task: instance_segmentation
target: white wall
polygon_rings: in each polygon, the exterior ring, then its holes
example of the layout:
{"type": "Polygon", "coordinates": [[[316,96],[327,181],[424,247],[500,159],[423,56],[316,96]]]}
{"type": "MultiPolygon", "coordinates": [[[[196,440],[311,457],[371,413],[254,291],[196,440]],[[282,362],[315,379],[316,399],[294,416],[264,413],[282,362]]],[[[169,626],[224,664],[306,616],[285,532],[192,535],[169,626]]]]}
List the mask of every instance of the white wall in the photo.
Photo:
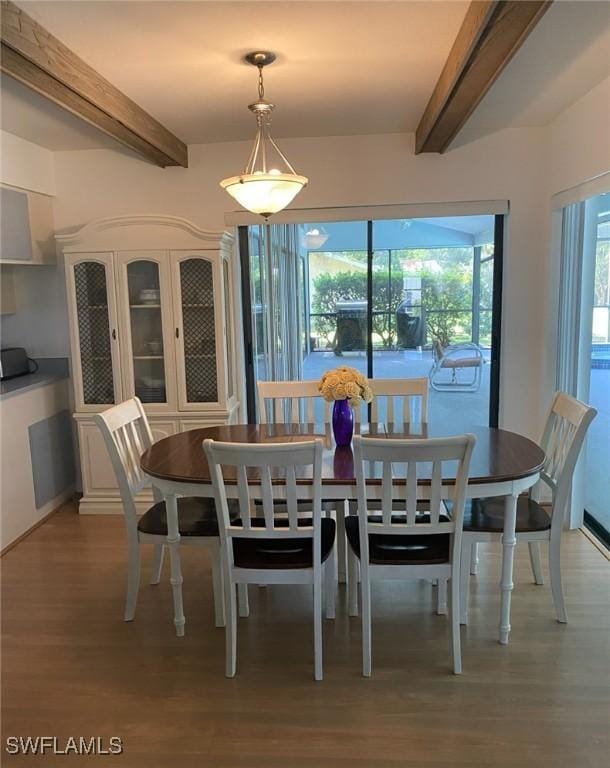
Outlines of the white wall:
{"type": "MultiPolygon", "coordinates": [[[[17,312],[10,315],[3,315],[0,320],[0,337],[2,346],[23,346],[32,357],[68,357],[69,345],[63,270],[60,264],[52,266],[2,266],[0,275],[10,269],[13,274],[17,312]]],[[[54,156],[51,151],[6,132],[0,130],[0,183],[48,195],[55,195],[55,169],[54,156]]]]}
{"type": "Polygon", "coordinates": [[[55,195],[55,179],[53,153],[44,148],[4,131],[0,131],[0,180],[5,184],[49,195],[55,195]]]}
{"type": "Polygon", "coordinates": [[[30,357],[39,358],[69,357],[68,319],[66,305],[64,275],[60,265],[2,267],[2,271],[9,268],[13,271],[15,296],[17,311],[13,314],[0,316],[0,338],[3,347],[21,346],[26,349],[30,357]]]}
{"type": "MultiPolygon", "coordinates": [[[[310,178],[310,184],[297,200],[300,207],[318,207],[496,199],[510,199],[511,208],[508,229],[508,246],[505,256],[505,304],[503,346],[503,395],[501,423],[530,435],[537,435],[540,426],[539,401],[540,381],[541,311],[538,290],[543,278],[541,244],[543,240],[541,160],[544,146],[540,129],[509,129],[442,155],[414,155],[412,134],[282,140],[281,146],[297,169],[310,178]]],[[[131,213],[159,213],[182,216],[205,228],[222,229],[225,211],[234,209],[233,202],[218,185],[219,180],[240,170],[250,148],[249,142],[189,146],[189,169],[159,169],[137,159],[108,150],[55,153],[57,191],[55,217],[58,228],[65,229],[81,225],[94,218],[131,213]]]]}
{"type": "Polygon", "coordinates": [[[558,317],[559,253],[561,234],[561,216],[552,210],[551,198],[610,171],[610,77],[602,82],[558,116],[545,129],[545,146],[544,233],[545,237],[543,250],[544,270],[547,278],[543,287],[543,319],[545,331],[542,361],[541,390],[540,398],[544,409],[548,406],[555,387],[555,373],[558,317]]]}
{"type": "Polygon", "coordinates": [[[549,197],[597,176],[610,170],[610,78],[607,78],[557,117],[546,129],[547,179],[547,192],[549,197]]]}

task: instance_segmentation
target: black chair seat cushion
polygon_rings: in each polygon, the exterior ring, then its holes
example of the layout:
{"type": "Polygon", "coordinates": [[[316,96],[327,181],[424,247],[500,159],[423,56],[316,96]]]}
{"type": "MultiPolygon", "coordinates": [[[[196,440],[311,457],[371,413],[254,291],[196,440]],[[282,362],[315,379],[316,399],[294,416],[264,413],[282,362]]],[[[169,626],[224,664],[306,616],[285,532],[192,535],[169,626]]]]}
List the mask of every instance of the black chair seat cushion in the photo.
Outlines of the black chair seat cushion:
{"type": "MultiPolygon", "coordinates": [[[[383,565],[438,564],[450,562],[450,534],[424,534],[420,535],[396,534],[375,534],[369,533],[369,558],[371,563],[383,565]]],[[[357,515],[349,515],[345,521],[345,528],[348,541],[356,556],[360,558],[359,520],[357,515]]],[[[379,515],[369,515],[369,522],[376,523],[381,523],[383,518],[379,515]]],[[[417,523],[425,523],[430,521],[429,515],[424,514],[417,517],[417,523]]],[[[392,515],[393,522],[405,522],[405,515],[392,515]]],[[[446,522],[450,519],[443,515],[438,519],[442,522],[446,522]]]]}
{"type": "MultiPolygon", "coordinates": [[[[311,568],[313,564],[313,542],[312,538],[276,539],[258,539],[234,537],[233,542],[234,562],[236,567],[256,569],[296,569],[311,568]]],[[[324,563],[329,556],[334,544],[336,524],[332,518],[321,518],[321,558],[324,563]]],[[[275,519],[275,526],[280,527],[288,527],[289,523],[287,519],[275,519]]],[[[264,527],[264,519],[252,518],[252,527],[264,527]]],[[[305,526],[311,525],[311,519],[304,518],[299,520],[299,524],[305,526]]],[[[242,521],[236,521],[235,525],[240,525],[242,521]]]]}
{"type": "MultiPolygon", "coordinates": [[[[474,499],[466,504],[463,531],[501,533],[504,527],[505,499],[501,497],[482,499],[474,499]]],[[[551,519],[548,513],[535,501],[525,496],[520,496],[517,505],[516,532],[531,532],[549,530],[551,525],[551,519]]]]}
{"type": "MultiPolygon", "coordinates": [[[[214,537],[219,535],[218,525],[215,502],[213,498],[186,497],[177,499],[178,507],[178,518],[180,535],[186,537],[214,537]]],[[[167,520],[165,502],[163,501],[152,506],[140,519],[138,523],[138,530],[143,533],[162,536],[167,536],[167,520]]],[[[234,502],[229,502],[229,513],[232,520],[238,516],[238,508],[234,502]]]]}

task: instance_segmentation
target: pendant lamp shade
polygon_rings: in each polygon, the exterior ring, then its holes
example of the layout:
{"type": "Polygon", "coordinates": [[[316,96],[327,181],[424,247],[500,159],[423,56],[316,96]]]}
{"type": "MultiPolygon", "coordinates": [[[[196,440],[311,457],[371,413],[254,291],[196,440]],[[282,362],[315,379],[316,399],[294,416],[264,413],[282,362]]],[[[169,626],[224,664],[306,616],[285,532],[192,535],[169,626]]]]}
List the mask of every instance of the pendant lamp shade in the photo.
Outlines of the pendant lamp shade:
{"type": "Polygon", "coordinates": [[[243,207],[252,212],[267,217],[285,208],[296,196],[307,183],[307,178],[296,174],[288,174],[272,171],[266,174],[260,171],[252,174],[244,174],[228,178],[220,182],[221,186],[243,207]]]}

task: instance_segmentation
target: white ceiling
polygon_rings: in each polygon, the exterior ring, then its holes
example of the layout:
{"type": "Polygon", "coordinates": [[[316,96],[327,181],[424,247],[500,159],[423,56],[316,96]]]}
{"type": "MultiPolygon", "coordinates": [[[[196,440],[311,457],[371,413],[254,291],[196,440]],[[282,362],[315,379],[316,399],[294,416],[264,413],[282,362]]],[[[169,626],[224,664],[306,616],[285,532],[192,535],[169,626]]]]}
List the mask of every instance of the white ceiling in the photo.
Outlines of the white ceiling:
{"type": "Polygon", "coordinates": [[[274,134],[282,137],[403,132],[415,128],[462,21],[469,2],[259,2],[252,0],[245,2],[64,2],[17,2],[25,10],[87,62],[188,144],[250,139],[254,132],[254,119],[246,106],[256,97],[257,71],[241,61],[244,53],[257,48],[273,50],[279,58],[265,73],[267,95],[277,106],[274,118],[274,134]]]}
{"type": "MultiPolygon", "coordinates": [[[[245,52],[259,47],[274,50],[279,58],[266,72],[266,95],[277,104],[272,132],[278,137],[414,132],[468,7],[468,1],[312,2],[306,0],[201,2],[52,0],[17,1],[22,8],[188,144],[252,139],[255,121],[246,108],[256,95],[256,71],[240,61],[245,52]]],[[[464,129],[472,138],[508,125],[543,125],[610,74],[610,4],[603,2],[563,2],[556,0],[464,129]]],[[[115,145],[109,139],[8,79],[2,86],[2,128],[54,150],[77,149],[115,145]]]]}

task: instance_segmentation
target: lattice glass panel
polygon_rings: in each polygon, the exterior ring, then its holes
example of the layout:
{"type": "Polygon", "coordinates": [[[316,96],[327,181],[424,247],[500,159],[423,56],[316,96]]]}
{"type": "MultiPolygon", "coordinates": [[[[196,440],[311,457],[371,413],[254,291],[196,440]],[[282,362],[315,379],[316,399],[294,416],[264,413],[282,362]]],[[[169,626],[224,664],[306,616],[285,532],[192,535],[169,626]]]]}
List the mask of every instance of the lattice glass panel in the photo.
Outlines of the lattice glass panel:
{"type": "Polygon", "coordinates": [[[187,402],[216,402],[218,398],[217,365],[216,356],[216,334],[214,312],[214,291],[212,265],[208,260],[193,258],[180,262],[180,276],[185,359],[186,392],[187,402]]]}
{"type": "Polygon", "coordinates": [[[95,262],[82,262],[74,266],[75,288],[84,404],[111,404],[115,402],[111,348],[108,299],[105,268],[103,264],[95,262]]]}

